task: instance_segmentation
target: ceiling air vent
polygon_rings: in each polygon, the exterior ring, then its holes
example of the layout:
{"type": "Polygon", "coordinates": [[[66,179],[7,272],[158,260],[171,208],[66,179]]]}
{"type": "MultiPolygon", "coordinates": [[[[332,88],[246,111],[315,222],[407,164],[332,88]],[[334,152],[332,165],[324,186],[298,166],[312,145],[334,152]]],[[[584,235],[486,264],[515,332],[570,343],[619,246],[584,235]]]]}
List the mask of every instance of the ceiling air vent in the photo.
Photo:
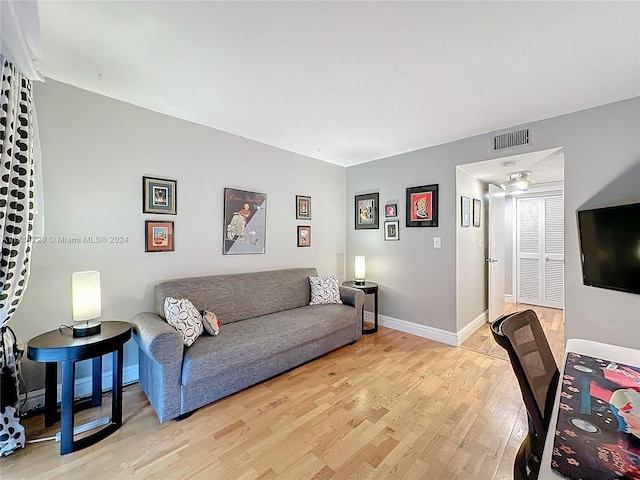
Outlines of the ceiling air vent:
{"type": "Polygon", "coordinates": [[[496,151],[512,147],[524,145],[528,145],[530,142],[530,138],[529,129],[524,129],[522,130],[514,131],[494,136],[493,141],[493,150],[496,151]]]}

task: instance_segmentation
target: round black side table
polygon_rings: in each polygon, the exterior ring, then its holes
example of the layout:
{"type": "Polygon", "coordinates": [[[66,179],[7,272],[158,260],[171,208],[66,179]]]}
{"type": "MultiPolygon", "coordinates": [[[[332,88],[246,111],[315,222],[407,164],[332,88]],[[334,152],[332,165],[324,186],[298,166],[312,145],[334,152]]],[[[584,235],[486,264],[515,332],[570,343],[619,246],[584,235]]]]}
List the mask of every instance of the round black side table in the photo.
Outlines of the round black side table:
{"type": "Polygon", "coordinates": [[[61,435],[60,454],[67,454],[89,446],[103,439],[118,429],[122,423],[122,387],[123,365],[123,344],[131,338],[131,323],[119,321],[102,321],[100,333],[90,336],[74,338],[70,329],[54,330],[32,338],[27,345],[27,358],[39,362],[46,362],[45,371],[45,426],[49,426],[61,420],[61,435]],[[74,419],[74,412],[86,408],[100,406],[102,401],[102,355],[113,352],[112,409],[110,423],[100,430],[77,441],[73,441],[74,419]],[[92,399],[74,405],[75,362],[92,358],[92,399]],[[62,370],[60,415],[57,410],[57,362],[61,363],[62,370]]]}
{"type": "Polygon", "coordinates": [[[349,287],[356,288],[363,291],[365,295],[372,294],[374,295],[374,328],[370,329],[364,329],[364,307],[362,314],[362,334],[372,334],[378,332],[378,289],[379,287],[377,283],[365,281],[365,284],[358,284],[354,281],[346,281],[341,285],[349,287]]]}

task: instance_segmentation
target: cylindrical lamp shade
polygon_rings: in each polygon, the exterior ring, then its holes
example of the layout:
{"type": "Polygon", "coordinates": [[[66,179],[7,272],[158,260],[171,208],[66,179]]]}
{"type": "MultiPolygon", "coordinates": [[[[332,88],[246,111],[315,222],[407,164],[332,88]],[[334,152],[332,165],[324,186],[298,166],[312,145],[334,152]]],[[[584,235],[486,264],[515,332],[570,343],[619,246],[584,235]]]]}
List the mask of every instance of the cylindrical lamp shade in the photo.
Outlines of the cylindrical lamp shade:
{"type": "Polygon", "coordinates": [[[365,282],[366,271],[365,258],[364,256],[355,256],[354,275],[356,283],[363,285],[365,282]]]}
{"type": "Polygon", "coordinates": [[[94,319],[101,316],[101,301],[100,272],[96,271],[72,272],[72,317],[74,321],[81,321],[94,319]]]}

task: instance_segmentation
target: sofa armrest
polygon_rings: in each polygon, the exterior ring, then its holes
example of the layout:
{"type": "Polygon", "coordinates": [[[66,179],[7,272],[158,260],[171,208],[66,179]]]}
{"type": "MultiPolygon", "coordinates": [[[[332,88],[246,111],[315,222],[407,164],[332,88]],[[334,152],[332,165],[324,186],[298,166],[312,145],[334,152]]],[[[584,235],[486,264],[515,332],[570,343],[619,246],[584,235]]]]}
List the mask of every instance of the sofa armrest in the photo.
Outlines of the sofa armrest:
{"type": "Polygon", "coordinates": [[[365,296],[363,292],[356,288],[340,285],[339,288],[340,292],[341,300],[344,304],[352,306],[356,308],[358,317],[362,315],[362,311],[364,307],[364,300],[365,296]]]}
{"type": "Polygon", "coordinates": [[[154,360],[161,364],[182,363],[184,348],[183,342],[179,333],[156,314],[148,312],[144,312],[135,316],[131,322],[133,327],[132,331],[134,340],[138,343],[140,350],[154,360]]]}

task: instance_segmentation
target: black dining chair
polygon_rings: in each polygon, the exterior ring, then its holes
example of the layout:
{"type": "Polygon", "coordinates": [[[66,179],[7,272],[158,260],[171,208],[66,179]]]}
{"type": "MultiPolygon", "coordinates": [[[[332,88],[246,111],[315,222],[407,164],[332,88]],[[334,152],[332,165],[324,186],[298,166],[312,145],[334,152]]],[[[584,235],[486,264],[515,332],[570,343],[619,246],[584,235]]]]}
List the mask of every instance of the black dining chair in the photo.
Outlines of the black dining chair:
{"type": "Polygon", "coordinates": [[[514,463],[514,479],[534,479],[538,477],[539,468],[559,377],[559,371],[546,337],[536,314],[532,309],[501,316],[491,323],[491,331],[496,342],[508,352],[509,358],[520,387],[528,418],[528,434],[521,445],[514,463]]]}

